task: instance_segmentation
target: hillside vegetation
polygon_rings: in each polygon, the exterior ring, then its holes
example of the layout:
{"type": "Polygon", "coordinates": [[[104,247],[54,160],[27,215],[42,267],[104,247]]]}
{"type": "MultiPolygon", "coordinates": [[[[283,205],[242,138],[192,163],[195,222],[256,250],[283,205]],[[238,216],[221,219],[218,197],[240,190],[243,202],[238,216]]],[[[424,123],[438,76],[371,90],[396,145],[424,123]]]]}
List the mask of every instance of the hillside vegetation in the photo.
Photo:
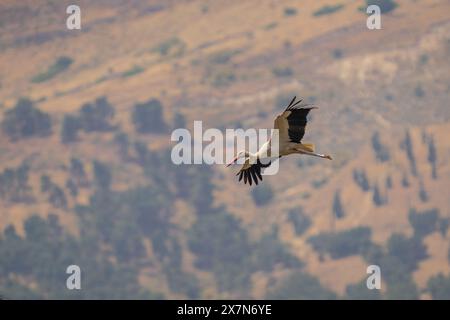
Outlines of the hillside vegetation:
{"type": "Polygon", "coordinates": [[[200,1],[81,1],[82,30],[66,30],[64,22],[66,3],[59,1],[1,1],[0,12],[0,296],[8,298],[104,299],[215,298],[336,299],[450,299],[450,202],[447,191],[450,187],[450,73],[449,1],[377,1],[387,6],[382,18],[382,30],[367,30],[365,13],[359,9],[372,1],[200,1]],[[237,182],[234,169],[218,165],[174,165],[170,159],[172,130],[181,127],[192,129],[193,120],[203,120],[203,128],[272,128],[274,118],[294,94],[319,107],[312,112],[304,140],[314,142],[318,151],[333,155],[333,162],[293,155],[281,161],[279,174],[265,177],[263,184],[252,188],[237,182]],[[66,290],[66,268],[73,263],[82,269],[82,290],[66,290]],[[382,290],[366,290],[367,265],[381,266],[382,290]]]}

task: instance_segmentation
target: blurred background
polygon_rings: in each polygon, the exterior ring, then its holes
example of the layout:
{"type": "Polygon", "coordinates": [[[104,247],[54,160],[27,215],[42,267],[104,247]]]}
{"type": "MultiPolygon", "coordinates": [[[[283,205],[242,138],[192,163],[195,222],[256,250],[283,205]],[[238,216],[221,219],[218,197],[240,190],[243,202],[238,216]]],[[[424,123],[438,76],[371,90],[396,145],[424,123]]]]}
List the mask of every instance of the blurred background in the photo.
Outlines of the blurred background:
{"type": "Polygon", "coordinates": [[[81,9],[81,30],[66,30],[68,1],[1,1],[0,8],[0,296],[9,299],[193,299],[232,298],[265,299],[450,299],[449,253],[450,185],[450,60],[450,3],[446,0],[344,1],[207,0],[175,1],[150,0],[76,1],[81,9]],[[272,128],[273,120],[294,94],[319,107],[311,116],[304,141],[314,142],[318,151],[333,155],[333,162],[293,155],[281,161],[278,176],[266,176],[263,183],[253,188],[236,181],[237,167],[171,164],[171,130],[182,127],[191,129],[194,120],[203,120],[203,128],[272,128]],[[382,30],[367,29],[365,7],[374,2],[382,9],[382,30]],[[373,264],[381,266],[382,290],[368,290],[366,267],[373,264]],[[81,268],[81,290],[66,289],[66,268],[73,263],[81,268]]]}

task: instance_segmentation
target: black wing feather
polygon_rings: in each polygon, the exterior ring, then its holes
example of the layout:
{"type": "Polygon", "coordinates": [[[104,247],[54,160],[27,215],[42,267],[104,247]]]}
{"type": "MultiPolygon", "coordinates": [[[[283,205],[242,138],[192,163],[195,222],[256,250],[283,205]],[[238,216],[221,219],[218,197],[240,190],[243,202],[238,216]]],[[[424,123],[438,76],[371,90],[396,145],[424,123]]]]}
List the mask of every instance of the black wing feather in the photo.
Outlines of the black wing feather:
{"type": "MultiPolygon", "coordinates": [[[[255,172],[256,170],[254,167],[250,172],[256,185],[258,185],[258,179],[255,172]]],[[[250,184],[251,186],[251,183],[250,184]]]]}
{"type": "Polygon", "coordinates": [[[270,162],[266,164],[261,163],[259,159],[258,159],[256,163],[252,165],[247,169],[239,171],[236,175],[239,175],[239,181],[241,181],[243,176],[244,180],[245,185],[248,182],[251,187],[253,181],[257,186],[259,182],[263,180],[261,173],[261,168],[265,168],[269,166],[270,166],[271,162],[270,162]]]}
{"type": "Polygon", "coordinates": [[[307,116],[311,109],[313,109],[316,107],[308,107],[308,105],[297,105],[303,100],[300,100],[294,103],[296,97],[291,101],[291,102],[286,109],[286,111],[291,111],[287,119],[289,127],[288,129],[288,133],[290,141],[296,143],[300,143],[305,133],[305,129],[307,122],[307,116]]]}

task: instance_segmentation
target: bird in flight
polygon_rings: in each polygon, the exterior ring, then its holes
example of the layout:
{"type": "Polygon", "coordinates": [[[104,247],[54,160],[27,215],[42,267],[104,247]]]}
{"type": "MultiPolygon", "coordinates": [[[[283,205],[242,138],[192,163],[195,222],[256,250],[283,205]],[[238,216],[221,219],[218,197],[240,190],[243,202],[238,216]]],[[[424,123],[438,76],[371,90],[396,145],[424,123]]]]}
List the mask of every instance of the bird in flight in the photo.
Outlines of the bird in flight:
{"type": "Polygon", "coordinates": [[[292,154],[301,154],[323,158],[332,160],[331,156],[314,152],[314,145],[310,143],[302,143],[301,141],[305,133],[305,129],[307,122],[307,116],[310,111],[318,108],[307,104],[302,103],[302,99],[296,102],[296,95],[287,107],[284,112],[277,116],[274,121],[274,127],[276,134],[272,134],[269,140],[263,144],[256,154],[245,150],[240,151],[237,155],[227,166],[228,167],[243,158],[244,162],[241,168],[237,174],[240,182],[243,178],[246,185],[247,181],[251,186],[253,181],[257,185],[259,180],[262,180],[261,170],[270,166],[272,155],[272,141],[278,138],[278,158],[292,154]]]}

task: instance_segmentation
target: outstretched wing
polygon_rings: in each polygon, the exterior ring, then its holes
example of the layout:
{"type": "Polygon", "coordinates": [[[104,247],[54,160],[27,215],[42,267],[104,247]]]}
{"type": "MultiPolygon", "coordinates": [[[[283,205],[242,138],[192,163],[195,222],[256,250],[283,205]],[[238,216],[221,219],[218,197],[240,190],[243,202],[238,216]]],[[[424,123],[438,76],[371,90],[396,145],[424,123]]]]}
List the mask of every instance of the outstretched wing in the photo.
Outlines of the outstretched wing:
{"type": "Polygon", "coordinates": [[[239,175],[239,180],[240,182],[243,178],[246,185],[247,181],[251,187],[253,181],[254,182],[257,186],[260,179],[262,181],[261,169],[270,166],[271,162],[267,164],[262,164],[258,158],[256,163],[251,165],[244,165],[241,169],[236,175],[239,175]]]}
{"type": "Polygon", "coordinates": [[[289,142],[300,143],[304,135],[307,122],[307,116],[310,110],[318,108],[307,104],[302,103],[301,104],[302,100],[295,102],[296,98],[294,95],[294,97],[284,112],[277,117],[274,122],[274,128],[279,130],[280,142],[289,142]]]}

